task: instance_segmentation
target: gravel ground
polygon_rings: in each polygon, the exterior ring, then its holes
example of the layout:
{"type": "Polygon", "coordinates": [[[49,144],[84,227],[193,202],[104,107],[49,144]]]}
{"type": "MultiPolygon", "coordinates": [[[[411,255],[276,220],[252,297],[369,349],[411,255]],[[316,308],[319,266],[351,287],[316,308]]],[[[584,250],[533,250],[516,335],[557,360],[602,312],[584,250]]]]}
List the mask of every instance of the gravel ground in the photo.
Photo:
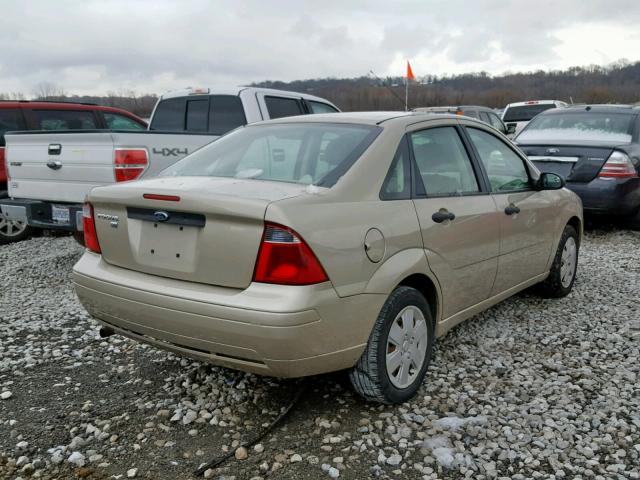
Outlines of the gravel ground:
{"type": "MultiPolygon", "coordinates": [[[[404,478],[411,479],[640,478],[640,389],[638,385],[640,349],[640,235],[625,230],[589,230],[581,252],[578,278],[572,295],[560,300],[542,300],[527,291],[460,325],[439,342],[424,385],[413,401],[400,406],[369,405],[353,394],[343,373],[310,378],[298,403],[283,423],[247,452],[241,449],[220,468],[206,472],[204,477],[229,479],[404,478]]],[[[142,478],[165,479],[190,478],[199,465],[235,448],[275,418],[300,388],[297,381],[280,381],[199,364],[116,336],[103,340],[75,297],[70,280],[71,268],[82,252],[71,238],[42,238],[0,247],[0,478],[142,478]]]]}

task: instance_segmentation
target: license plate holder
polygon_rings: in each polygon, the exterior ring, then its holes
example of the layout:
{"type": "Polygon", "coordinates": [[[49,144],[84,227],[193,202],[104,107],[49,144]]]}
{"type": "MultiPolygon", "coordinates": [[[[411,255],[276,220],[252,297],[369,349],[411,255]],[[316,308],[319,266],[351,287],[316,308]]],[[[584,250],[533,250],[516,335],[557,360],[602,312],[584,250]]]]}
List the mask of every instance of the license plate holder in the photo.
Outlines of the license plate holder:
{"type": "Polygon", "coordinates": [[[58,224],[65,225],[70,225],[70,211],[69,207],[56,205],[51,205],[51,218],[53,222],[58,224]]]}

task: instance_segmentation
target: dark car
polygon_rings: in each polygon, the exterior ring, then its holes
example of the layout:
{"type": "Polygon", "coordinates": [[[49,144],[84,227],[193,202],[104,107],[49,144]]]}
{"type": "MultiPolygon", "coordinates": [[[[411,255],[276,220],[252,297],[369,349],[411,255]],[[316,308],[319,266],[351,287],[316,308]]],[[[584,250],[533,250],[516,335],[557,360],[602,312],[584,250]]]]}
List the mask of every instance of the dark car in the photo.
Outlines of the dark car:
{"type": "MultiPolygon", "coordinates": [[[[4,134],[8,131],[41,130],[97,130],[106,129],[129,130],[146,130],[147,126],[146,122],[130,112],[117,108],[80,103],[64,102],[32,101],[0,101],[0,198],[7,198],[7,184],[8,180],[5,165],[5,145],[4,134]]],[[[27,237],[30,229],[25,222],[8,219],[0,210],[0,244],[20,240],[27,237]]]]}
{"type": "Polygon", "coordinates": [[[567,187],[580,196],[586,214],[608,215],[626,219],[634,229],[640,229],[640,107],[621,105],[583,105],[550,110],[537,115],[514,140],[541,171],[557,173],[565,179],[567,187]]]}
{"type": "Polygon", "coordinates": [[[462,115],[478,119],[483,122],[495,128],[502,133],[506,135],[508,133],[505,125],[498,115],[496,113],[494,109],[485,106],[463,105],[458,106],[450,106],[424,107],[414,108],[413,111],[434,113],[451,114],[462,115]]]}

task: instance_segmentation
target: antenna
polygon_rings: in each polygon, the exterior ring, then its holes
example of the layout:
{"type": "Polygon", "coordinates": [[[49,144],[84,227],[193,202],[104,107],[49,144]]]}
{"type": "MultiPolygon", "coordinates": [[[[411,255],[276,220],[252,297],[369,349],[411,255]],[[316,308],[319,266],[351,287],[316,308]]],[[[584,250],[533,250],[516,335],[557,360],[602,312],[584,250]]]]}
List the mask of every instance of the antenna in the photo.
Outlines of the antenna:
{"type": "Polygon", "coordinates": [[[393,95],[394,97],[400,101],[404,108],[406,106],[405,103],[404,99],[403,99],[392,89],[386,85],[384,84],[384,80],[383,80],[375,74],[373,70],[369,70],[369,74],[373,76],[381,82],[383,86],[389,90],[393,95]]]}

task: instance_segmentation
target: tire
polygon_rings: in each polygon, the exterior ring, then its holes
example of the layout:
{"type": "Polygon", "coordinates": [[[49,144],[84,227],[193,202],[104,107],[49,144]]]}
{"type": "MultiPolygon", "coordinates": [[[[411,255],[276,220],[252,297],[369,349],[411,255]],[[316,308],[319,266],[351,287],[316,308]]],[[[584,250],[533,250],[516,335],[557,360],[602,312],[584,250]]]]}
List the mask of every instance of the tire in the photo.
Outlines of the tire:
{"type": "Polygon", "coordinates": [[[24,222],[10,220],[0,211],[0,244],[6,244],[23,240],[27,238],[31,235],[31,228],[24,222]]]}
{"type": "Polygon", "coordinates": [[[574,227],[567,225],[564,229],[548,277],[538,285],[538,290],[541,296],[548,298],[560,298],[568,295],[571,291],[576,277],[579,252],[579,242],[578,235],[574,227]],[[571,259],[567,252],[573,249],[574,253],[571,259]],[[566,265],[569,260],[571,263],[572,267],[566,265]]]}
{"type": "Polygon", "coordinates": [[[385,303],[376,321],[364,352],[358,362],[349,372],[350,380],[355,391],[367,400],[387,404],[401,403],[407,401],[415,395],[423,380],[431,359],[433,349],[435,328],[428,302],[420,292],[413,288],[402,286],[393,291],[385,303]],[[394,341],[394,337],[404,339],[401,345],[394,341]],[[404,367],[408,369],[406,378],[402,375],[404,367]],[[417,364],[421,353],[422,363],[418,369],[417,364]],[[392,366],[387,368],[388,358],[392,366]],[[393,367],[399,363],[398,369],[393,367]]]}

